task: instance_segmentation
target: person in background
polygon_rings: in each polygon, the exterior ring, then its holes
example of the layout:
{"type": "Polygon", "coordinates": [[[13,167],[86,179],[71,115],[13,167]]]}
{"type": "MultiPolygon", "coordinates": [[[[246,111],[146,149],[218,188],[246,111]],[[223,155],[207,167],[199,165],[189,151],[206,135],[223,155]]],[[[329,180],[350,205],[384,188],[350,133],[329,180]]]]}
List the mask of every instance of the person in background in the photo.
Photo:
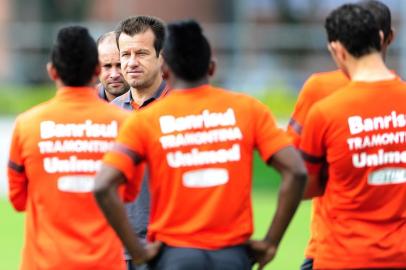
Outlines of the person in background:
{"type": "Polygon", "coordinates": [[[250,253],[261,269],[275,256],[279,243],[301,200],[306,182],[306,171],[302,160],[285,133],[277,125],[269,109],[257,100],[244,94],[232,92],[209,85],[209,77],[214,73],[214,63],[211,56],[211,48],[198,23],[194,21],[180,21],[168,25],[168,31],[162,54],[164,60],[163,71],[173,89],[167,96],[130,117],[122,129],[114,147],[105,157],[103,167],[97,177],[95,193],[99,205],[127,248],[136,263],[149,262],[150,269],[219,269],[226,270],[251,269],[250,253]],[[251,196],[253,151],[258,149],[264,161],[278,170],[283,175],[276,212],[269,230],[262,240],[249,240],[253,231],[251,196]],[[150,167],[151,215],[147,238],[152,242],[144,248],[130,226],[122,204],[117,198],[116,190],[119,185],[141,186],[141,180],[138,176],[143,160],[150,167]]]}
{"type": "Polygon", "coordinates": [[[125,80],[123,76],[121,71],[120,56],[116,41],[116,36],[114,31],[108,32],[99,37],[96,41],[97,45],[101,70],[99,77],[100,84],[97,86],[98,92],[99,97],[109,102],[125,93],[129,90],[129,85],[125,80]]]}
{"type": "MultiPolygon", "coordinates": [[[[169,90],[169,86],[164,79],[161,71],[162,59],[161,52],[165,34],[165,26],[163,21],[158,18],[149,16],[134,16],[126,19],[120,22],[115,32],[120,55],[120,59],[123,75],[125,79],[130,85],[130,90],[113,100],[112,103],[120,107],[130,111],[137,111],[146,107],[150,104],[166,95],[169,90]]],[[[148,168],[144,171],[144,178],[141,190],[139,195],[135,201],[126,205],[127,213],[130,219],[133,229],[141,239],[145,240],[147,232],[147,227],[150,213],[148,181],[149,177],[148,168]]],[[[147,269],[147,265],[134,267],[130,256],[127,252],[125,256],[127,263],[128,270],[138,269],[137,270],[147,269]]]]}

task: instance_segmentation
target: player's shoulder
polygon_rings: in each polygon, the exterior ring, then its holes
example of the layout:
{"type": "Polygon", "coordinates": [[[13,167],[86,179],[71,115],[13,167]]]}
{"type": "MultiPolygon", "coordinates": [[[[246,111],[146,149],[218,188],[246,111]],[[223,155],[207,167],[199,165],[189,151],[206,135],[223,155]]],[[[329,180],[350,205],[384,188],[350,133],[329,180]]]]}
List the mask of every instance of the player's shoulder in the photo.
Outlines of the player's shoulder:
{"type": "Polygon", "coordinates": [[[305,85],[307,85],[309,89],[312,85],[311,89],[316,89],[325,85],[328,85],[334,83],[341,83],[345,84],[349,82],[348,78],[347,78],[341,70],[336,70],[332,71],[327,71],[314,73],[306,80],[305,85]]]}
{"type": "Polygon", "coordinates": [[[348,84],[338,89],[340,91],[335,91],[330,94],[322,99],[315,103],[312,107],[317,108],[314,110],[317,110],[324,114],[332,115],[335,114],[340,114],[341,110],[337,108],[343,108],[349,98],[350,100],[352,91],[350,91],[352,85],[348,84]]]}
{"type": "Polygon", "coordinates": [[[246,102],[251,102],[256,103],[260,101],[254,97],[243,91],[240,91],[229,89],[213,86],[212,89],[213,93],[216,97],[230,99],[229,102],[233,102],[234,101],[238,103],[242,103],[239,101],[246,102]]]}
{"type": "Polygon", "coordinates": [[[42,114],[46,112],[51,104],[53,99],[50,99],[48,100],[36,105],[21,113],[16,117],[17,121],[31,122],[31,121],[40,117],[41,117],[42,114]]]}
{"type": "Polygon", "coordinates": [[[322,83],[334,81],[343,81],[348,82],[348,79],[342,71],[338,69],[330,71],[323,71],[314,73],[309,77],[308,81],[313,82],[317,82],[322,83]]]}
{"type": "Polygon", "coordinates": [[[306,80],[300,93],[301,98],[314,99],[318,99],[325,96],[338,89],[346,85],[349,81],[342,71],[338,70],[329,71],[314,73],[306,80]]]}

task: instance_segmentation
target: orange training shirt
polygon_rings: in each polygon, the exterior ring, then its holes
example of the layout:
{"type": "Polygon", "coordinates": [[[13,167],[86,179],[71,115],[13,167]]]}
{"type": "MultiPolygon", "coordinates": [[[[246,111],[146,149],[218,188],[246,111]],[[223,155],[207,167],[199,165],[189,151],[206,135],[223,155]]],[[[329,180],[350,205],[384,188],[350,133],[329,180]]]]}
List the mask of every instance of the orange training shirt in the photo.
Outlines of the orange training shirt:
{"type": "MultiPolygon", "coordinates": [[[[334,71],[317,73],[310,76],[303,86],[301,90],[287,129],[288,133],[293,140],[296,147],[299,147],[301,132],[310,108],[317,102],[328,96],[346,85],[350,82],[341,70],[336,70],[334,71]]],[[[314,258],[316,251],[317,225],[319,216],[318,209],[318,204],[320,204],[322,199],[320,197],[312,198],[312,208],[310,230],[310,237],[309,242],[305,251],[305,256],[308,258],[314,258]]],[[[339,107],[334,109],[340,109],[339,107]]]]}
{"type": "Polygon", "coordinates": [[[118,137],[116,147],[104,157],[104,161],[122,172],[129,182],[140,181],[133,176],[137,169],[133,162],[135,152],[148,163],[150,170],[151,214],[148,235],[150,241],[159,240],[171,246],[210,249],[217,249],[244,243],[250,236],[253,230],[251,199],[251,182],[253,153],[254,149],[258,149],[263,159],[268,160],[274,153],[291,144],[288,137],[276,124],[268,108],[256,100],[243,94],[235,93],[207,85],[191,89],[174,90],[161,100],[131,116],[125,123],[118,137]]]}
{"type": "Polygon", "coordinates": [[[19,211],[26,211],[25,228],[25,240],[23,250],[21,269],[26,270],[46,269],[51,270],[91,270],[95,269],[120,270],[125,268],[122,247],[118,238],[99,209],[92,193],[95,172],[100,168],[102,156],[112,145],[121,124],[129,113],[98,98],[96,89],[84,87],[67,87],[58,90],[54,98],[27,111],[19,116],[16,121],[12,138],[8,171],[9,181],[9,197],[14,207],[19,211]]]}
{"type": "Polygon", "coordinates": [[[330,95],[350,82],[341,70],[335,70],[335,71],[316,73],[310,76],[308,80],[304,84],[300,92],[287,129],[288,133],[293,139],[295,146],[299,147],[301,133],[305,120],[310,109],[315,103],[330,95]]]}
{"type": "Polygon", "coordinates": [[[321,217],[318,221],[317,250],[314,260],[314,269],[397,268],[406,268],[406,105],[406,84],[397,78],[392,80],[373,82],[352,82],[342,89],[314,105],[310,111],[305,123],[300,145],[306,159],[309,173],[318,174],[322,163],[325,159],[329,166],[329,176],[322,203],[318,205],[321,217]]]}

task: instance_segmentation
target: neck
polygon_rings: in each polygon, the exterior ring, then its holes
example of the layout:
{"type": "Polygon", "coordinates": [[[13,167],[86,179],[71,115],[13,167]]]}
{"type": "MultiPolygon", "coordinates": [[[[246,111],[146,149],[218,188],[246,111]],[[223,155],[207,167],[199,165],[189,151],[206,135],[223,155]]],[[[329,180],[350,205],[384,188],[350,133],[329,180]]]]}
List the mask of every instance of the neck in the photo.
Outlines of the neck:
{"type": "Polygon", "coordinates": [[[392,79],[396,77],[386,66],[383,59],[381,54],[377,52],[378,53],[372,53],[357,59],[350,59],[351,63],[348,66],[348,72],[350,77],[352,81],[361,81],[370,82],[377,81],[388,80],[392,79]]]}
{"type": "Polygon", "coordinates": [[[116,98],[117,97],[119,96],[115,96],[111,94],[105,90],[104,91],[107,98],[108,102],[110,102],[116,98]]]}
{"type": "Polygon", "coordinates": [[[204,85],[209,84],[209,79],[206,77],[196,81],[191,82],[182,80],[180,79],[173,79],[170,83],[172,89],[182,89],[195,88],[204,85]]]}
{"type": "Polygon", "coordinates": [[[131,87],[130,89],[133,100],[133,101],[139,105],[141,105],[147,100],[154,96],[156,92],[159,88],[163,80],[161,79],[163,78],[159,78],[159,80],[156,80],[152,85],[147,88],[137,88],[131,87]]]}
{"type": "MultiPolygon", "coordinates": [[[[80,86],[78,87],[95,87],[96,78],[98,77],[93,76],[93,78],[87,83],[80,86]]],[[[68,87],[70,86],[64,84],[62,80],[59,78],[53,81],[55,81],[55,86],[56,84],[57,89],[68,87]]]]}

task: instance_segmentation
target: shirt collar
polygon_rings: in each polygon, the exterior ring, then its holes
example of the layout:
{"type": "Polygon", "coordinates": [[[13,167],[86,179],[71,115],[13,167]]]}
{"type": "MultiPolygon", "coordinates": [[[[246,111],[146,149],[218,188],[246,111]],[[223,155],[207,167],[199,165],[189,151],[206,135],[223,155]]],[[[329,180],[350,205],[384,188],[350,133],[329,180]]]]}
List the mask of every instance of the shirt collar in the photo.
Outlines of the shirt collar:
{"type": "MultiPolygon", "coordinates": [[[[150,103],[157,99],[163,95],[165,91],[167,85],[165,80],[162,80],[162,81],[159,87],[155,93],[152,97],[144,101],[143,104],[140,105],[140,108],[146,106],[150,103]]],[[[124,103],[129,104],[131,104],[133,101],[131,90],[129,90],[125,95],[123,98],[124,99],[124,103]]]]}
{"type": "Polygon", "coordinates": [[[96,86],[96,87],[98,91],[98,96],[102,99],[108,101],[104,86],[100,83],[96,86]]]}

